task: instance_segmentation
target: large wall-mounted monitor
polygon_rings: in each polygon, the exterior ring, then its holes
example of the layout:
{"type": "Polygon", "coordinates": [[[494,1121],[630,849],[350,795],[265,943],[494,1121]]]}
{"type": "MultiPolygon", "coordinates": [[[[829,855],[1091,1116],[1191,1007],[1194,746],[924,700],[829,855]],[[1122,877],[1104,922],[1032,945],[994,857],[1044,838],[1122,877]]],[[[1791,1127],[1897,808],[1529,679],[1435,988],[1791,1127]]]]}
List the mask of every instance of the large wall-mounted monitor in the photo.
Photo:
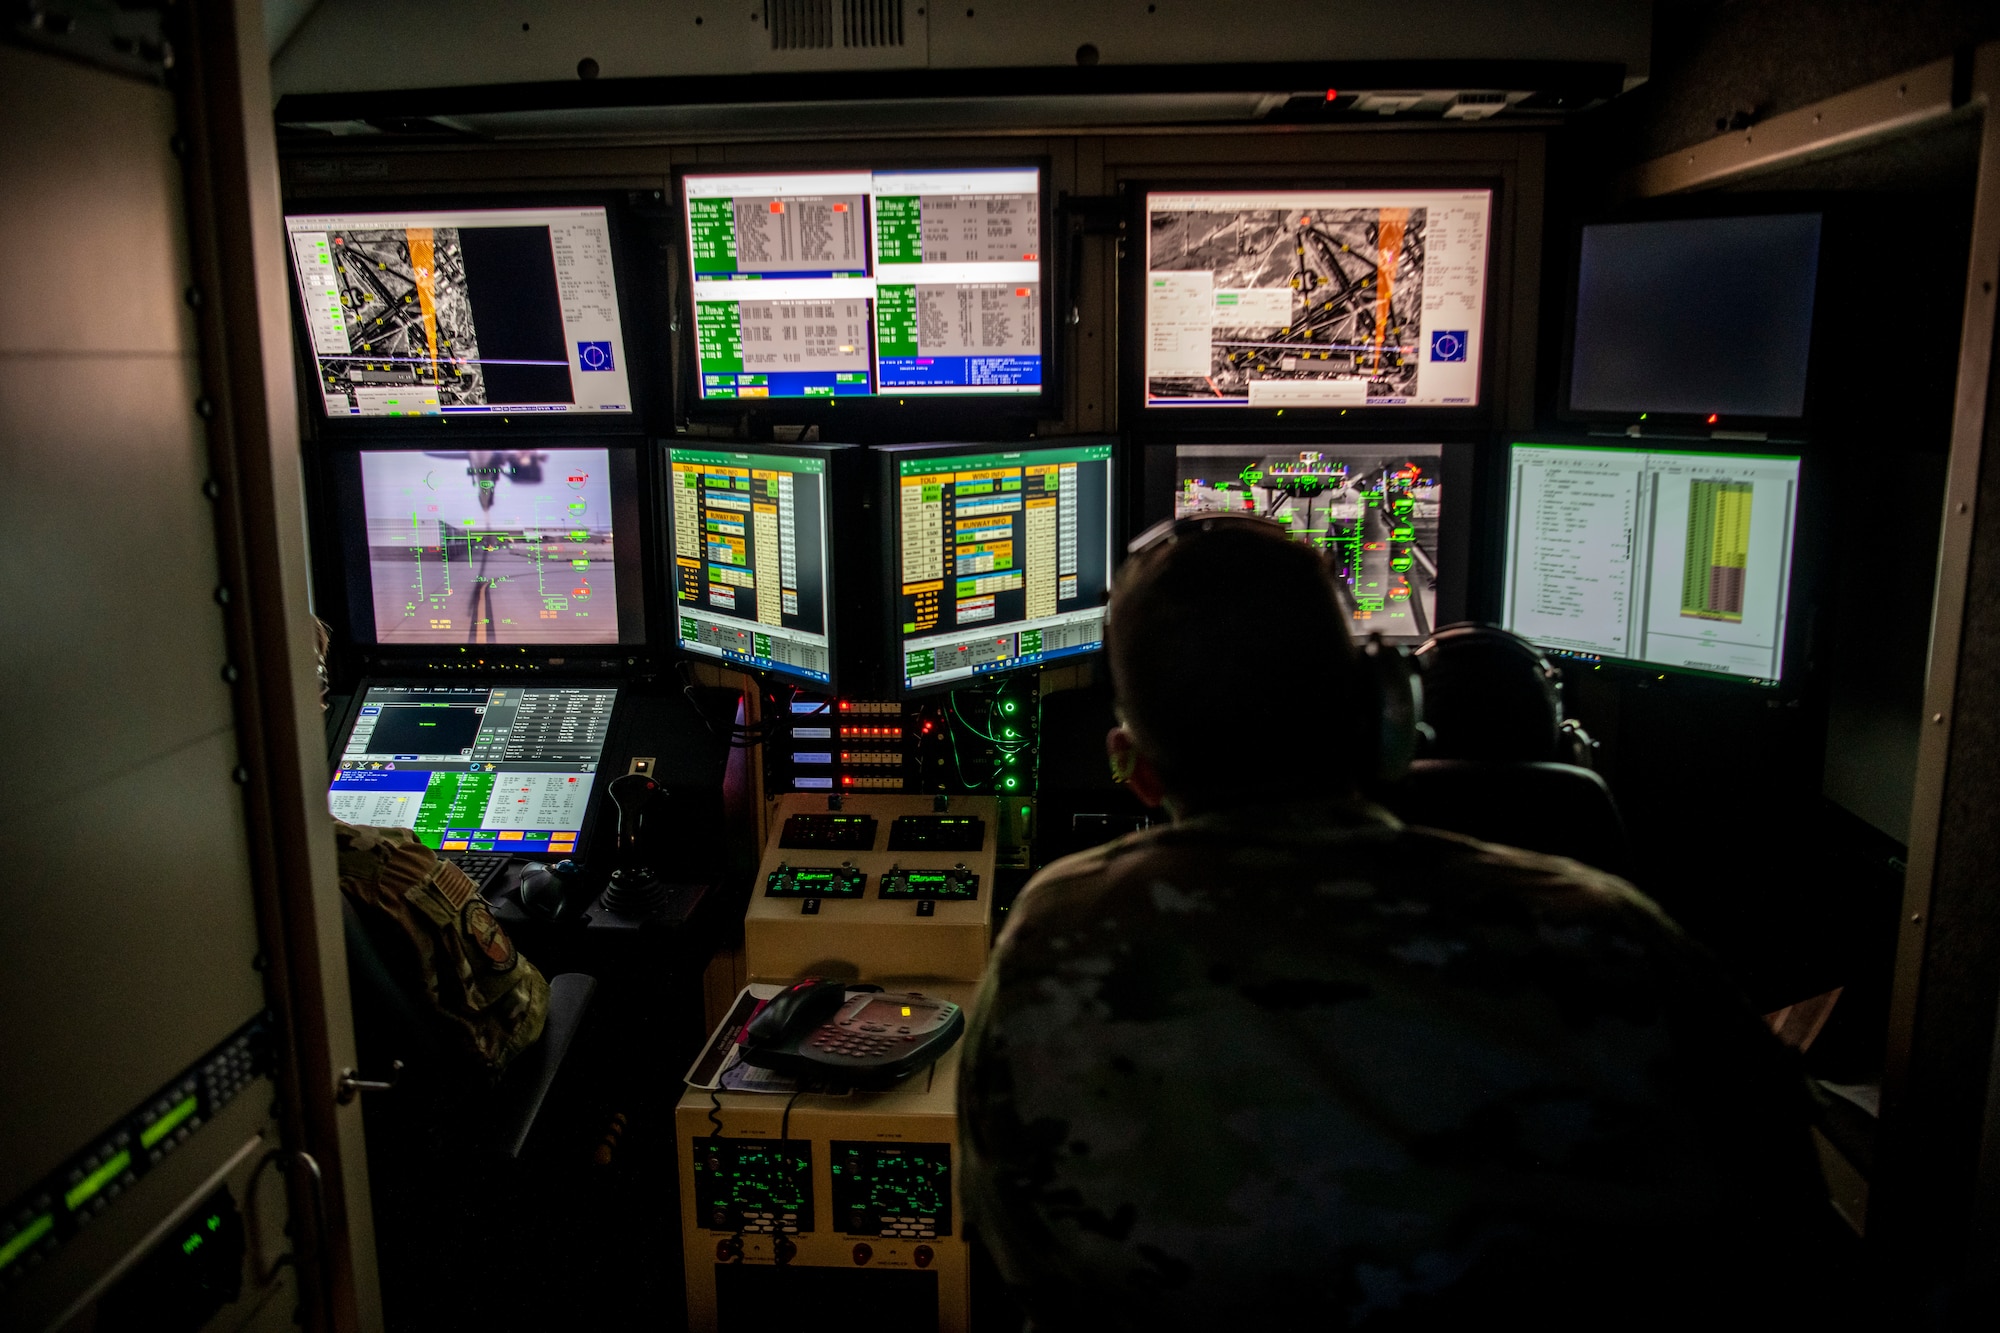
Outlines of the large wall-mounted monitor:
{"type": "Polygon", "coordinates": [[[1422,641],[1437,625],[1446,449],[1443,444],[1325,444],[1306,447],[1232,444],[1181,445],[1174,449],[1173,517],[1218,513],[1253,513],[1285,523],[1296,538],[1326,553],[1356,636],[1376,632],[1393,641],[1422,641]]]}
{"type": "Polygon", "coordinates": [[[818,686],[832,680],[834,621],[830,549],[831,449],[818,447],[674,447],[667,450],[667,515],[674,600],[675,643],[682,651],[818,686]]]}
{"type": "Polygon", "coordinates": [[[693,306],[696,403],[707,405],[807,404],[826,400],[910,403],[972,397],[1032,407],[1045,391],[1048,330],[1042,170],[1022,167],[690,174],[681,178],[693,306]]]}
{"type": "Polygon", "coordinates": [[[487,450],[359,449],[338,462],[334,508],[347,570],[349,631],[356,642],[389,648],[452,645],[527,647],[639,644],[645,641],[638,460],[631,449],[548,446],[487,450]]]}
{"type": "Polygon", "coordinates": [[[1143,369],[1145,409],[1258,409],[1472,408],[1479,404],[1494,196],[1490,189],[1154,190],[1145,195],[1143,369]]]}
{"type": "Polygon", "coordinates": [[[1797,528],[1800,457],[1523,442],[1510,448],[1502,624],[1557,654],[1732,677],[1772,686],[1782,680],[1797,528]]]}
{"type": "Polygon", "coordinates": [[[593,812],[592,798],[619,691],[615,686],[530,686],[434,682],[404,685],[370,685],[360,697],[327,794],[332,816],[352,824],[407,828],[433,850],[561,857],[577,854],[593,812]]]}
{"type": "Polygon", "coordinates": [[[1667,219],[1591,225],[1581,230],[1566,402],[1569,413],[1583,417],[1632,419],[1647,414],[1731,424],[1746,419],[1786,421],[1804,416],[1823,221],[1819,212],[1667,219]]]}
{"type": "Polygon", "coordinates": [[[540,414],[630,415],[635,411],[630,365],[621,324],[610,222],[604,206],[306,212],[285,218],[321,403],[329,419],[517,416],[540,414]]]}
{"type": "Polygon", "coordinates": [[[904,691],[962,685],[984,675],[1057,661],[1102,649],[1105,611],[1113,562],[1113,441],[1082,438],[1024,445],[916,445],[883,447],[891,525],[884,524],[893,638],[904,691]]]}

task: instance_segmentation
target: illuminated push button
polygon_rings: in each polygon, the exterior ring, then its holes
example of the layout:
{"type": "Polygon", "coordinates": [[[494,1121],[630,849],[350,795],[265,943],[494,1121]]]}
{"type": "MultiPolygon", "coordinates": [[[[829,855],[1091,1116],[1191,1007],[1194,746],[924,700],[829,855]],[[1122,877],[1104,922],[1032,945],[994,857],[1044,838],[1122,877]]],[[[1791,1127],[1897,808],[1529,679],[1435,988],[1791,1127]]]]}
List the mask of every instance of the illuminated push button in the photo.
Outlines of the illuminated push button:
{"type": "Polygon", "coordinates": [[[853,1260],[856,1265],[866,1265],[873,1256],[873,1248],[865,1242],[855,1243],[852,1252],[853,1260]]]}

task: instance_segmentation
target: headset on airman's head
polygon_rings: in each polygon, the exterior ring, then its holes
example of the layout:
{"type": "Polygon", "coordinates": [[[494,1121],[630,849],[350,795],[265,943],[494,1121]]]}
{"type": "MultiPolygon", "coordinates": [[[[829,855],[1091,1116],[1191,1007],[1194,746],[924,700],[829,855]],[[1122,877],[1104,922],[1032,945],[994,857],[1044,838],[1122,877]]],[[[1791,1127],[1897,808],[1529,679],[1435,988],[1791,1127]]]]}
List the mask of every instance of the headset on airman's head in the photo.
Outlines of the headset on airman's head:
{"type": "MultiPolygon", "coordinates": [[[[1380,719],[1379,727],[1367,739],[1355,777],[1364,787],[1394,781],[1402,776],[1417,753],[1422,723],[1422,682],[1407,650],[1387,644],[1379,633],[1372,633],[1355,644],[1354,668],[1361,697],[1354,701],[1380,719]]],[[[1188,516],[1157,522],[1127,544],[1129,559],[1165,547],[1196,534],[1255,525],[1294,541],[1290,529],[1276,520],[1256,514],[1223,512],[1188,516]]]]}

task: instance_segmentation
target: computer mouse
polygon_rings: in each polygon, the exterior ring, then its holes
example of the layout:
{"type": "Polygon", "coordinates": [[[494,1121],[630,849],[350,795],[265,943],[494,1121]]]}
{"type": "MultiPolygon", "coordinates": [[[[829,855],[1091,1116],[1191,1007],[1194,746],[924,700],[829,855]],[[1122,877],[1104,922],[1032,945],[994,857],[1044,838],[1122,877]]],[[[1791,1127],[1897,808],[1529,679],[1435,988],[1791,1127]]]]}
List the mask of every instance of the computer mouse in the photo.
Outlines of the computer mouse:
{"type": "Polygon", "coordinates": [[[561,913],[566,901],[569,878],[575,873],[572,863],[565,861],[552,866],[544,863],[531,863],[523,869],[518,884],[519,897],[523,910],[534,916],[552,920],[561,913]]]}
{"type": "Polygon", "coordinates": [[[772,1045],[819,1027],[837,1012],[846,999],[848,982],[806,978],[794,983],[762,1004],[745,1025],[738,1041],[747,1045],[772,1045]]]}

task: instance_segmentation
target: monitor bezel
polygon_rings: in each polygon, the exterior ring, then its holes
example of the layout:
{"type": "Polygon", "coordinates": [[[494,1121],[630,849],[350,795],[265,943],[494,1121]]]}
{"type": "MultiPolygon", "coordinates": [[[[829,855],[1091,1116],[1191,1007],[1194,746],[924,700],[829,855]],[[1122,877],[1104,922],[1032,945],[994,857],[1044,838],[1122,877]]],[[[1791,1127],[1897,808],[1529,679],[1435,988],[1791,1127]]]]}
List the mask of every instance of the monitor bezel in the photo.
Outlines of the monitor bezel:
{"type": "Polygon", "coordinates": [[[396,670],[398,665],[436,667],[447,661],[453,670],[536,671],[603,658],[603,665],[633,665],[655,645],[657,582],[650,553],[655,548],[656,484],[650,453],[641,442],[624,437],[594,438],[559,435],[550,439],[528,440],[457,439],[453,441],[397,439],[344,440],[322,452],[316,533],[330,534],[331,561],[322,560],[317,601],[335,644],[348,645],[371,669],[396,670]],[[469,451],[480,444],[567,450],[603,449],[612,461],[613,532],[630,525],[637,553],[622,559],[614,555],[614,571],[631,573],[618,586],[619,638],[612,642],[505,644],[383,642],[375,632],[360,460],[364,453],[419,453],[469,451]],[[636,637],[626,637],[628,614],[636,637]]]}
{"type": "Polygon", "coordinates": [[[1568,229],[1561,348],[1558,364],[1554,418],[1572,429],[1611,425],[1649,431],[1690,431],[1718,433],[1715,443],[1802,443],[1801,433],[1816,416],[1822,376],[1818,373],[1829,327],[1827,285],[1832,267],[1830,252],[1836,244],[1834,211],[1822,200],[1775,194],[1653,199],[1578,220],[1568,229]],[[1818,217],[1820,226],[1802,408],[1797,416],[1733,415],[1636,409],[1620,411],[1574,408],[1571,403],[1578,324],[1583,235],[1597,226],[1808,214],[1818,217]]]}
{"type": "Polygon", "coordinates": [[[307,328],[301,285],[287,225],[284,234],[295,361],[307,419],[327,443],[343,442],[346,437],[390,432],[412,436],[554,434],[627,435],[643,439],[651,422],[673,413],[669,369],[671,307],[665,302],[665,279],[644,236],[666,203],[663,190],[554,190],[542,193],[511,190],[490,192],[450,191],[348,196],[287,195],[282,201],[281,222],[305,213],[428,211],[603,207],[610,239],[615,289],[633,408],[627,413],[541,412],[464,416],[335,416],[328,413],[319,385],[318,361],[307,328]]]}
{"type": "MultiPolygon", "coordinates": [[[[369,674],[358,679],[327,751],[327,793],[338,774],[340,762],[369,690],[376,687],[421,689],[444,688],[489,681],[486,688],[612,689],[617,692],[574,852],[560,855],[527,853],[515,855],[522,859],[550,856],[588,862],[600,825],[608,784],[617,774],[616,755],[622,754],[629,709],[631,680],[624,678],[558,676],[546,679],[511,676],[503,672],[491,672],[467,681],[458,678],[401,674],[377,676],[369,674]]],[[[457,855],[432,848],[439,858],[457,855]]]]}
{"type": "Polygon", "coordinates": [[[860,452],[855,446],[839,443],[776,443],[677,437],[659,441],[658,480],[655,489],[660,508],[656,565],[666,619],[663,646],[679,660],[725,670],[738,671],[776,685],[834,697],[843,678],[844,622],[840,594],[844,584],[839,572],[844,563],[839,535],[841,513],[835,478],[845,480],[846,462],[860,452]],[[674,575],[671,518],[672,453],[676,449],[782,457],[812,456],[824,461],[825,507],[822,526],[825,554],[823,570],[825,616],[830,680],[820,681],[780,668],[745,663],[686,647],[680,640],[678,582],[674,575]]]}
{"type": "MultiPolygon", "coordinates": [[[[1244,438],[1242,434],[1209,432],[1197,437],[1150,441],[1133,445],[1137,457],[1132,468],[1134,532],[1174,517],[1174,494],[1179,482],[1178,451],[1182,446],[1233,445],[1279,449],[1319,446],[1334,451],[1345,447],[1394,449],[1407,446],[1434,445],[1441,448],[1440,482],[1450,497],[1440,518],[1438,552],[1440,574],[1432,631],[1468,619],[1474,600],[1474,536],[1477,526],[1480,471],[1486,435],[1462,430],[1454,432],[1422,431],[1272,439],[1244,438]]],[[[1367,629],[1349,626],[1356,639],[1366,638],[1367,629]]],[[[1415,646],[1408,639],[1388,640],[1399,646],[1415,646]]]]}
{"type": "Polygon", "coordinates": [[[1061,356],[1057,343],[1060,270],[1054,261],[1055,224],[1052,158],[1044,154],[1002,153],[985,159],[973,154],[911,154],[864,155],[858,161],[788,158],[771,161],[737,161],[675,168],[671,193],[674,222],[672,309],[690,334],[675,341],[674,381],[680,401],[680,424],[740,428],[745,435],[761,434],[776,426],[814,426],[837,431],[841,439],[862,444],[898,442],[975,429],[1009,439],[1028,439],[1038,423],[1062,414],[1061,356]],[[893,171],[1009,170],[1030,169],[1037,171],[1042,299],[1041,339],[1043,375],[1040,394],[870,395],[864,397],[707,400],[701,394],[699,355],[692,334],[696,318],[690,221],[685,182],[694,177],[893,171]]]}
{"type": "MultiPolygon", "coordinates": [[[[890,609],[898,605],[901,594],[900,562],[894,553],[900,544],[900,484],[897,460],[908,458],[947,458],[1000,452],[1108,446],[1106,487],[1107,535],[1106,603],[1122,557],[1122,472],[1126,466],[1124,445],[1118,436],[1094,433],[1084,435],[1034,438],[1030,440],[918,442],[880,446],[869,451],[879,459],[874,495],[883,517],[879,546],[881,553],[877,592],[882,610],[879,633],[884,688],[895,698],[912,699],[943,696],[959,689],[974,688],[985,682],[1043,669],[1049,663],[1037,662],[956,680],[915,686],[905,684],[903,637],[898,618],[890,609]]],[[[1058,659],[1057,667],[1097,661],[1105,651],[1102,640],[1097,648],[1058,659]]]]}
{"type": "Polygon", "coordinates": [[[1512,431],[1501,437],[1496,448],[1497,500],[1488,604],[1493,624],[1506,628],[1505,586],[1512,550],[1508,531],[1512,509],[1513,451],[1518,447],[1559,447],[1723,457],[1795,459],[1799,464],[1799,478],[1793,517],[1792,557],[1777,680],[1769,681],[1727,672],[1657,663],[1636,658],[1596,655],[1535,644],[1556,665],[1568,671],[1601,671],[1616,681],[1681,682],[1692,688],[1760,692],[1776,701],[1788,702],[1802,696],[1811,684],[1810,657],[1822,544],[1820,488],[1824,480],[1812,450],[1799,443],[1762,440],[1712,440],[1694,435],[1642,437],[1562,431],[1512,431]]]}
{"type": "Polygon", "coordinates": [[[1128,195],[1126,227],[1134,240],[1123,247],[1121,281],[1124,291],[1138,296],[1123,301],[1118,321],[1121,368],[1119,391],[1125,420],[1137,434],[1156,437],[1188,434],[1276,441],[1346,432],[1360,438],[1477,430],[1498,419],[1495,400],[1503,379],[1495,364],[1507,355],[1504,336],[1515,241],[1504,170],[1385,175],[1372,163],[1369,168],[1349,175],[1172,178],[1150,177],[1122,181],[1119,188],[1128,195]],[[1478,400],[1474,404],[1340,407],[1149,406],[1146,395],[1148,195],[1152,194],[1249,193],[1276,191],[1368,191],[1488,191],[1489,223],[1482,303],[1478,400]]]}

